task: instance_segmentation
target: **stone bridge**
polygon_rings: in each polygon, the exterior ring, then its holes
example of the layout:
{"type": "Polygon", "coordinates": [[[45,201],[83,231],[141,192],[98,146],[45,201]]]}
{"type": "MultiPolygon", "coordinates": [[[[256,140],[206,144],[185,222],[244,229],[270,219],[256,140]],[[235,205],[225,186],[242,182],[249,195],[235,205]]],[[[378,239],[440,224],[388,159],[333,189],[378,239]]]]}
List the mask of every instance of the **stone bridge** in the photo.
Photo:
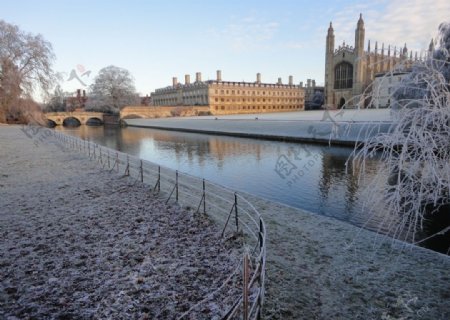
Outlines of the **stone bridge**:
{"type": "Polygon", "coordinates": [[[103,113],[99,112],[87,112],[81,111],[83,112],[62,112],[46,113],[45,116],[48,120],[50,125],[54,126],[55,125],[64,125],[69,122],[76,123],[80,125],[84,124],[88,124],[88,122],[94,122],[97,124],[103,124],[104,120],[103,113]]]}

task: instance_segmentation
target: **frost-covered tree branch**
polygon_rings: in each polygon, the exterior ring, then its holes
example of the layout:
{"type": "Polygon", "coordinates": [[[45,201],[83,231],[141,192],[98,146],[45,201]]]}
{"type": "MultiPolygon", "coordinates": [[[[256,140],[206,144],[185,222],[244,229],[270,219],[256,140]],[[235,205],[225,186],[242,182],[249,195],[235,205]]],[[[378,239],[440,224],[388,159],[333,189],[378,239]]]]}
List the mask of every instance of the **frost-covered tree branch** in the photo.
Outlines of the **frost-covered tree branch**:
{"type": "MultiPolygon", "coordinates": [[[[450,24],[441,24],[440,29],[440,37],[439,46],[427,60],[415,62],[408,76],[399,84],[392,96],[395,128],[389,133],[380,134],[370,139],[360,148],[354,151],[353,166],[362,180],[369,176],[365,164],[371,158],[380,157],[381,161],[376,176],[370,181],[365,181],[367,185],[364,195],[366,209],[382,206],[386,217],[379,228],[391,230],[391,235],[398,238],[412,237],[412,241],[416,241],[417,232],[422,229],[426,220],[433,219],[436,214],[450,214],[443,209],[447,210],[450,203],[450,57],[450,24]]],[[[449,225],[442,225],[442,230],[446,230],[449,225]]]]}
{"type": "Polygon", "coordinates": [[[39,88],[45,92],[52,86],[56,78],[52,68],[54,56],[51,44],[40,35],[34,35],[20,30],[18,26],[10,24],[0,19],[0,118],[0,122],[4,122],[7,113],[21,107],[23,101],[29,100],[36,89],[39,88]]]}

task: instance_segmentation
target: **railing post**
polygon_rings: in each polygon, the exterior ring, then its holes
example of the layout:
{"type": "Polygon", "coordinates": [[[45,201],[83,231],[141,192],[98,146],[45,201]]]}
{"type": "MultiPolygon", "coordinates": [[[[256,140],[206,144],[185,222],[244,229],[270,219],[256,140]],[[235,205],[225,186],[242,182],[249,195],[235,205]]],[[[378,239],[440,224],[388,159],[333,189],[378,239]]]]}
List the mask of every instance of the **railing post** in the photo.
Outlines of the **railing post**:
{"type": "Polygon", "coordinates": [[[205,183],[205,179],[203,179],[203,212],[205,215],[206,211],[206,192],[205,183]]]}
{"type": "Polygon", "coordinates": [[[158,166],[158,176],[157,181],[153,189],[154,192],[157,189],[159,193],[160,189],[160,166],[158,166]]]}
{"type": "Polygon", "coordinates": [[[90,146],[90,141],[88,144],[88,153],[89,159],[91,157],[90,146]]]}
{"type": "Polygon", "coordinates": [[[249,269],[249,263],[248,254],[246,253],[244,254],[243,265],[243,318],[244,320],[248,320],[248,307],[249,301],[248,302],[248,297],[249,269]]]}
{"type": "Polygon", "coordinates": [[[110,161],[109,148],[107,151],[107,157],[108,169],[110,169],[110,161]]]}
{"type": "MultiPolygon", "coordinates": [[[[263,242],[263,231],[264,233],[263,226],[263,222],[260,216],[259,218],[259,239],[260,255],[261,257],[259,263],[261,267],[260,266],[259,274],[258,278],[259,286],[262,290],[263,283],[262,278],[262,273],[264,272],[263,268],[264,264],[264,255],[260,254],[262,253],[264,243],[263,242]]],[[[261,292],[260,292],[257,299],[259,307],[258,309],[257,320],[263,319],[262,318],[262,301],[261,292]]]]}
{"type": "Polygon", "coordinates": [[[158,166],[158,192],[160,192],[161,179],[160,166],[158,166]]]}
{"type": "Polygon", "coordinates": [[[179,198],[178,187],[178,170],[176,170],[176,201],[177,203],[179,198]]]}
{"type": "Polygon", "coordinates": [[[198,214],[203,201],[203,212],[205,215],[206,211],[206,200],[205,183],[205,179],[203,179],[203,187],[202,196],[199,204],[196,211],[196,214],[198,214]]]}
{"type": "Polygon", "coordinates": [[[263,222],[260,216],[259,221],[259,242],[260,252],[261,252],[263,245],[263,222]]]}
{"type": "Polygon", "coordinates": [[[129,157],[127,153],[127,162],[124,175],[128,176],[130,175],[129,162],[129,157]]]}
{"type": "Polygon", "coordinates": [[[239,229],[238,215],[237,198],[237,193],[234,193],[234,202],[235,216],[235,220],[237,231],[238,233],[239,229]]]}
{"type": "Polygon", "coordinates": [[[140,171],[141,181],[142,183],[144,179],[143,174],[143,162],[144,161],[140,160],[140,171]]]}

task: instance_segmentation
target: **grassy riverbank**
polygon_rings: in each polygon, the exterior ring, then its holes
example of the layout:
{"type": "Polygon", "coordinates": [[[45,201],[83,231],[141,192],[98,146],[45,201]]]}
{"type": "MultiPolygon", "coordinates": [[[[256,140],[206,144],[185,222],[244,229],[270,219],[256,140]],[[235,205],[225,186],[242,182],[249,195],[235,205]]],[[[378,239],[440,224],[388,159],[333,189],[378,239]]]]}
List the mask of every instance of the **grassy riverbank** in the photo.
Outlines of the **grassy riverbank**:
{"type": "MultiPolygon", "coordinates": [[[[91,313],[100,317],[119,314],[133,318],[151,312],[150,318],[170,318],[185,307],[184,300],[201,295],[192,293],[186,280],[186,289],[178,288],[179,279],[214,279],[215,274],[223,278],[236,259],[231,249],[224,246],[209,250],[215,227],[206,220],[194,220],[174,207],[167,208],[156,199],[149,199],[148,190],[140,184],[104,170],[84,156],[57,146],[51,140],[34,143],[17,127],[1,127],[0,132],[1,163],[0,182],[1,197],[0,228],[3,239],[0,253],[0,315],[40,311],[53,315],[63,311],[91,313]],[[187,261],[212,260],[208,267],[195,266],[205,277],[200,276],[178,259],[182,252],[189,252],[187,261]],[[184,230],[183,226],[196,227],[195,232],[184,234],[179,243],[171,241],[173,233],[184,230]],[[209,258],[198,259],[199,252],[209,258]],[[213,251],[224,253],[215,257],[213,251]]],[[[384,239],[371,232],[328,218],[258,198],[248,196],[265,218],[268,234],[267,261],[267,290],[265,314],[268,319],[450,319],[450,257],[427,250],[384,239]]],[[[212,304],[207,307],[217,314],[221,306],[212,304]]],[[[196,319],[212,317],[199,315],[196,319]]]]}

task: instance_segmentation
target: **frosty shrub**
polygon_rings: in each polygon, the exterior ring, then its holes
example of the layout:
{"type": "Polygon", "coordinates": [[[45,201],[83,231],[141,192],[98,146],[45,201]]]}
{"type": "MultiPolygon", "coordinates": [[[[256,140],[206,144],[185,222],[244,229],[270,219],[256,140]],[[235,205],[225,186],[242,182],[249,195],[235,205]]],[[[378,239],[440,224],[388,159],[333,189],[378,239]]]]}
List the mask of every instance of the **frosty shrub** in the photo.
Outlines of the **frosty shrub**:
{"type": "MultiPolygon", "coordinates": [[[[438,215],[450,215],[449,209],[450,199],[450,92],[450,24],[441,24],[438,46],[425,60],[415,62],[412,66],[411,71],[395,89],[391,97],[394,126],[391,132],[377,135],[355,149],[353,153],[353,167],[361,180],[365,180],[370,176],[365,164],[371,158],[380,156],[381,160],[375,176],[369,181],[365,181],[366,188],[363,192],[365,210],[385,210],[380,228],[391,230],[391,236],[404,240],[408,238],[414,242],[422,242],[417,240],[417,232],[422,230],[426,221],[434,219],[438,215]]],[[[450,232],[449,224],[444,222],[433,236],[450,232]]]]}

